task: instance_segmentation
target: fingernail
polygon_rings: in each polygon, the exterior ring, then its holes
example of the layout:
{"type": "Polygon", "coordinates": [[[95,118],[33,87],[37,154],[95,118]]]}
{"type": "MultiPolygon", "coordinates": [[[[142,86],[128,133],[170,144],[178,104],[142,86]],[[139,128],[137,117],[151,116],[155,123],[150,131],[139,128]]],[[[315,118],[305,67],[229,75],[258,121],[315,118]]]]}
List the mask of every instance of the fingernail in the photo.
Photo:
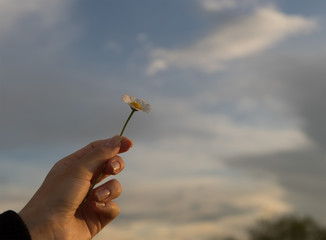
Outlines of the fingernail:
{"type": "Polygon", "coordinates": [[[121,137],[119,135],[115,135],[115,136],[109,139],[105,144],[107,147],[111,148],[115,148],[121,146],[121,137]]]}
{"type": "Polygon", "coordinates": [[[110,164],[113,169],[113,172],[116,173],[121,169],[121,166],[119,161],[112,161],[111,164],[110,164]]]}
{"type": "Polygon", "coordinates": [[[98,208],[102,208],[106,206],[106,204],[104,203],[95,201],[95,206],[98,208]]]}
{"type": "Polygon", "coordinates": [[[101,189],[97,191],[96,190],[95,194],[97,201],[101,201],[100,202],[106,199],[110,196],[110,190],[108,189],[101,189]]]}

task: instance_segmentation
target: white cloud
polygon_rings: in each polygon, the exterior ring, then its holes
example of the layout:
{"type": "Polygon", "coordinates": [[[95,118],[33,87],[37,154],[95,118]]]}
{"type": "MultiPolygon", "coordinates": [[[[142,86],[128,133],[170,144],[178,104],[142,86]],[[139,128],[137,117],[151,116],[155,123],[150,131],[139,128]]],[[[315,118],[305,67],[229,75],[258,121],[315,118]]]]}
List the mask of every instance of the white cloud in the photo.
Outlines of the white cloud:
{"type": "Polygon", "coordinates": [[[219,142],[219,151],[221,155],[230,157],[235,155],[239,156],[249,154],[269,153],[287,150],[298,149],[304,146],[310,145],[310,143],[306,136],[299,130],[287,128],[283,129],[270,128],[237,124],[229,120],[223,119],[219,119],[215,124],[216,137],[218,136],[217,142],[219,142]]]}
{"type": "Polygon", "coordinates": [[[161,240],[166,239],[207,239],[212,236],[233,234],[237,236],[242,236],[247,226],[258,218],[266,218],[291,211],[291,207],[284,201],[284,192],[273,182],[266,183],[266,182],[247,180],[242,181],[229,176],[219,176],[221,177],[195,179],[193,178],[182,180],[171,180],[167,179],[161,182],[145,182],[125,188],[124,194],[119,201],[122,210],[120,218],[106,230],[98,236],[99,239],[109,237],[120,240],[129,239],[157,239],[161,240]],[[127,226],[128,231],[125,230],[127,226]]]}
{"type": "Polygon", "coordinates": [[[214,11],[214,12],[236,7],[238,4],[239,3],[235,0],[200,0],[199,2],[206,11],[214,11]]]}
{"type": "Polygon", "coordinates": [[[223,169],[223,165],[227,159],[250,155],[263,154],[267,154],[291,150],[296,150],[311,145],[311,143],[304,133],[293,126],[287,127],[281,127],[259,126],[242,123],[235,121],[230,117],[220,114],[209,114],[198,111],[189,99],[185,101],[173,99],[166,99],[164,105],[170,108],[155,109],[158,112],[153,112],[154,118],[150,120],[156,124],[154,128],[149,127],[147,131],[153,134],[149,140],[145,140],[144,144],[140,143],[136,143],[137,147],[132,150],[133,159],[137,159],[137,165],[132,161],[133,166],[137,171],[127,173],[134,178],[138,178],[139,172],[148,167],[152,171],[147,171],[141,176],[145,178],[160,178],[168,175],[183,177],[191,176],[195,177],[197,174],[205,172],[218,172],[223,169]]]}
{"type": "Polygon", "coordinates": [[[31,0],[26,1],[14,0],[0,0],[0,41],[15,30],[15,28],[18,24],[27,20],[28,19],[34,19],[37,24],[42,27],[47,28],[61,21],[66,9],[67,5],[71,4],[72,1],[67,1],[61,0],[53,1],[31,0]]]}
{"type": "Polygon", "coordinates": [[[253,5],[259,1],[257,0],[198,0],[199,4],[201,5],[203,9],[209,12],[218,12],[223,10],[232,9],[241,6],[249,5],[253,5]]]}
{"type": "Polygon", "coordinates": [[[151,61],[147,69],[147,74],[152,75],[160,71],[173,67],[184,69],[194,68],[207,73],[215,72],[225,67],[225,63],[230,60],[242,58],[259,52],[274,45],[292,35],[301,33],[305,33],[315,29],[317,25],[316,21],[299,16],[285,14],[272,7],[258,8],[253,14],[234,21],[221,28],[217,29],[207,36],[190,46],[180,49],[166,49],[158,48],[153,50],[151,54],[151,61]]]}

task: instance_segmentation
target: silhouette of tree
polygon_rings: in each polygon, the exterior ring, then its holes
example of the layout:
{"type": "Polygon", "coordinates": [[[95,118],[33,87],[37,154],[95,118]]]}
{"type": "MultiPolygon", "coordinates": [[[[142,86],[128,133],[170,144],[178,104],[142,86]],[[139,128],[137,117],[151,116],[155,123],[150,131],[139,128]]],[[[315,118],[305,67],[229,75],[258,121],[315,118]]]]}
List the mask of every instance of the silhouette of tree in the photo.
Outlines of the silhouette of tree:
{"type": "Polygon", "coordinates": [[[248,230],[250,240],[326,240],[326,229],[318,224],[316,221],[308,217],[301,218],[291,215],[293,216],[284,216],[277,219],[271,220],[261,220],[253,227],[248,230]]]}
{"type": "MultiPolygon", "coordinates": [[[[267,220],[260,220],[253,225],[252,227],[248,229],[248,239],[251,240],[326,240],[326,228],[318,223],[310,217],[299,217],[292,215],[287,215],[275,219],[267,220]]],[[[219,237],[217,236],[209,239],[210,240],[238,240],[231,236],[224,237],[219,237]]]]}

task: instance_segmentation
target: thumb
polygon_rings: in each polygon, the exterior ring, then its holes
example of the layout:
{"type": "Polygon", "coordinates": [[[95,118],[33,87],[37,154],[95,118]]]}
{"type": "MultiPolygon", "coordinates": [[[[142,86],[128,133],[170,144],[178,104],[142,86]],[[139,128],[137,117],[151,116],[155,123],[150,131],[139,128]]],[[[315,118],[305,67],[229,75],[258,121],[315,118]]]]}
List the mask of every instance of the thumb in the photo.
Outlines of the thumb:
{"type": "Polygon", "coordinates": [[[113,157],[118,154],[121,146],[121,143],[122,137],[118,136],[120,135],[115,135],[115,136],[107,140],[107,141],[100,145],[96,147],[91,151],[81,158],[78,164],[80,164],[84,166],[89,172],[94,173],[95,173],[98,168],[102,165],[109,159],[113,157]]]}

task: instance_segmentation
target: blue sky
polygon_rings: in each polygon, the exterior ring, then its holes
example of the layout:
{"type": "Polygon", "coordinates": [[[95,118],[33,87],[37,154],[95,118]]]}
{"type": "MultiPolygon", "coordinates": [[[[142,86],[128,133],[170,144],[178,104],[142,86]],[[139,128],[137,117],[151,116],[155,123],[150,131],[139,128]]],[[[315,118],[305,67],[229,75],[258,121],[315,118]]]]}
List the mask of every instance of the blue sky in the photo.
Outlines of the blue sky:
{"type": "Polygon", "coordinates": [[[234,234],[244,239],[243,230],[257,219],[271,217],[290,212],[313,216],[326,225],[324,205],[326,199],[325,172],[326,117],[325,110],[326,71],[324,65],[326,59],[325,32],[325,2],[321,0],[312,2],[302,1],[235,0],[123,1],[80,1],[0,0],[0,105],[1,109],[0,156],[1,209],[21,209],[37,188],[52,165],[59,159],[92,141],[119,133],[130,110],[121,100],[121,94],[129,94],[147,100],[154,108],[150,114],[136,113],[124,134],[136,143],[132,150],[124,155],[126,169],[118,178],[124,190],[119,200],[121,214],[115,222],[100,235],[98,239],[110,236],[114,239],[208,239],[213,236],[234,234]]]}

